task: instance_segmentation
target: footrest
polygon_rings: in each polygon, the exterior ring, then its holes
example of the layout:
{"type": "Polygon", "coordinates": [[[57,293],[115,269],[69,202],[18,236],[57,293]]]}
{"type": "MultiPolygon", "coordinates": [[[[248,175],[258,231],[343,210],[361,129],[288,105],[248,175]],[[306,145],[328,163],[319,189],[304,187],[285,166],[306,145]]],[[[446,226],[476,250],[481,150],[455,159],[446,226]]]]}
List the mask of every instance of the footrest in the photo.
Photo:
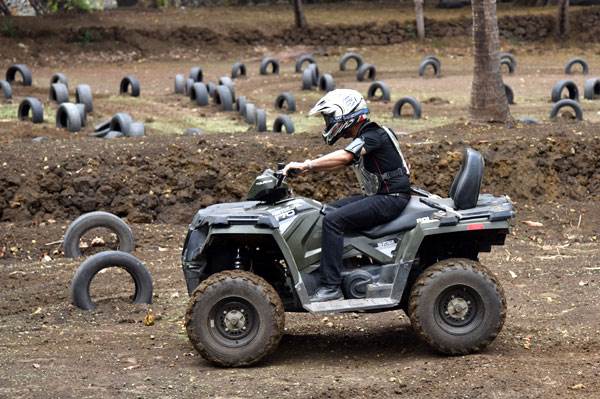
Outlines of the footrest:
{"type": "Polygon", "coordinates": [[[375,284],[368,284],[366,292],[366,298],[389,298],[391,294],[392,290],[393,284],[383,284],[377,283],[375,284]]]}
{"type": "Polygon", "coordinates": [[[312,303],[305,305],[305,309],[312,313],[326,313],[345,312],[365,310],[395,307],[399,302],[388,298],[366,298],[364,299],[346,299],[323,302],[312,303]]]}

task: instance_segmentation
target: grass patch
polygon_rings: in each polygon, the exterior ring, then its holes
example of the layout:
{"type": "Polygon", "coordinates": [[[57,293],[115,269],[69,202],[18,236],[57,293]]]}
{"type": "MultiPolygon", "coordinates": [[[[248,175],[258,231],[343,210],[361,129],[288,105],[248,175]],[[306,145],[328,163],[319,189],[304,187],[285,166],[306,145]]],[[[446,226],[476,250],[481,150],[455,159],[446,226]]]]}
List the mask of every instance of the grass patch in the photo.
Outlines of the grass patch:
{"type": "Polygon", "coordinates": [[[17,113],[18,105],[14,104],[0,104],[0,120],[14,120],[18,119],[17,117],[17,113]]]}

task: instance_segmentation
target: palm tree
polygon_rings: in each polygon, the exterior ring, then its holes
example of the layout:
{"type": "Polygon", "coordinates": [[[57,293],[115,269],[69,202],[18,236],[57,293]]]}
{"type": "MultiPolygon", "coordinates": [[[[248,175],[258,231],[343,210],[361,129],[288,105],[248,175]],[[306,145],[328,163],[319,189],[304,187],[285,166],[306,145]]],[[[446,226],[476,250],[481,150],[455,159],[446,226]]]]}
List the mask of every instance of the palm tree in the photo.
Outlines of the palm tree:
{"type": "Polygon", "coordinates": [[[419,39],[419,40],[423,40],[425,36],[424,18],[423,7],[424,0],[414,0],[415,2],[416,25],[417,31],[417,35],[419,39]]]}
{"type": "Polygon", "coordinates": [[[295,24],[296,28],[303,28],[307,26],[307,23],[303,9],[302,0],[294,0],[293,2],[294,6],[295,24]]]}
{"type": "Polygon", "coordinates": [[[472,84],[470,114],[472,120],[483,122],[496,122],[509,123],[513,121],[508,105],[500,68],[499,43],[499,32],[496,13],[496,0],[472,0],[473,31],[474,49],[474,74],[472,84]]]}

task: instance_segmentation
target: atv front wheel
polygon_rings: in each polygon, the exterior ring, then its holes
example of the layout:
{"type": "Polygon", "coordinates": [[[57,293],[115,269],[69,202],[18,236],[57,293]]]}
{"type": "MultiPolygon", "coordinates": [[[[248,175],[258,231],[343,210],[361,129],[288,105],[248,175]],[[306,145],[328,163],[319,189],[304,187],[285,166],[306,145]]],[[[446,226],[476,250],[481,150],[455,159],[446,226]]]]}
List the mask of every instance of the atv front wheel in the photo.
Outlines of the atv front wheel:
{"type": "Polygon", "coordinates": [[[185,324],[188,336],[197,351],[207,360],[220,366],[234,367],[254,364],[275,350],[283,334],[285,313],[280,297],[271,285],[262,278],[252,273],[236,270],[231,270],[214,274],[202,282],[193,293],[186,313],[185,324]]]}
{"type": "Polygon", "coordinates": [[[425,270],[412,287],[409,304],[408,314],[414,329],[420,337],[435,349],[443,353],[456,355],[477,352],[489,345],[502,329],[506,314],[506,303],[503,290],[493,273],[476,261],[465,259],[447,259],[431,266],[425,270]]]}

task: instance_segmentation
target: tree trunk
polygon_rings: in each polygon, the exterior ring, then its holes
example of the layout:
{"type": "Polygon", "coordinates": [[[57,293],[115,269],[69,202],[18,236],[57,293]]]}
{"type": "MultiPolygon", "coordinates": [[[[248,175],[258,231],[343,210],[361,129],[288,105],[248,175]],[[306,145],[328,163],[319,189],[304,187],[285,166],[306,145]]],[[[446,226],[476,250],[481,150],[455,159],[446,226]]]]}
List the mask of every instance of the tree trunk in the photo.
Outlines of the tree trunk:
{"type": "Polygon", "coordinates": [[[474,71],[471,94],[470,116],[473,121],[511,123],[513,120],[511,116],[505,91],[500,68],[499,43],[499,32],[496,13],[496,0],[472,0],[474,55],[474,71]]]}
{"type": "Polygon", "coordinates": [[[423,40],[425,37],[424,15],[423,10],[423,6],[424,0],[415,0],[415,7],[416,21],[417,35],[419,39],[419,40],[423,40]]]}
{"type": "Polygon", "coordinates": [[[4,2],[4,0],[0,0],[0,14],[3,15],[10,16],[11,14],[10,10],[6,5],[4,2]]]}
{"type": "Polygon", "coordinates": [[[568,38],[569,34],[569,14],[568,16],[569,9],[569,0],[558,0],[558,7],[557,22],[556,33],[559,40],[564,40],[568,38]]]}
{"type": "Polygon", "coordinates": [[[307,26],[307,23],[303,9],[302,0],[293,0],[294,5],[295,25],[298,28],[303,28],[307,26]]]}

